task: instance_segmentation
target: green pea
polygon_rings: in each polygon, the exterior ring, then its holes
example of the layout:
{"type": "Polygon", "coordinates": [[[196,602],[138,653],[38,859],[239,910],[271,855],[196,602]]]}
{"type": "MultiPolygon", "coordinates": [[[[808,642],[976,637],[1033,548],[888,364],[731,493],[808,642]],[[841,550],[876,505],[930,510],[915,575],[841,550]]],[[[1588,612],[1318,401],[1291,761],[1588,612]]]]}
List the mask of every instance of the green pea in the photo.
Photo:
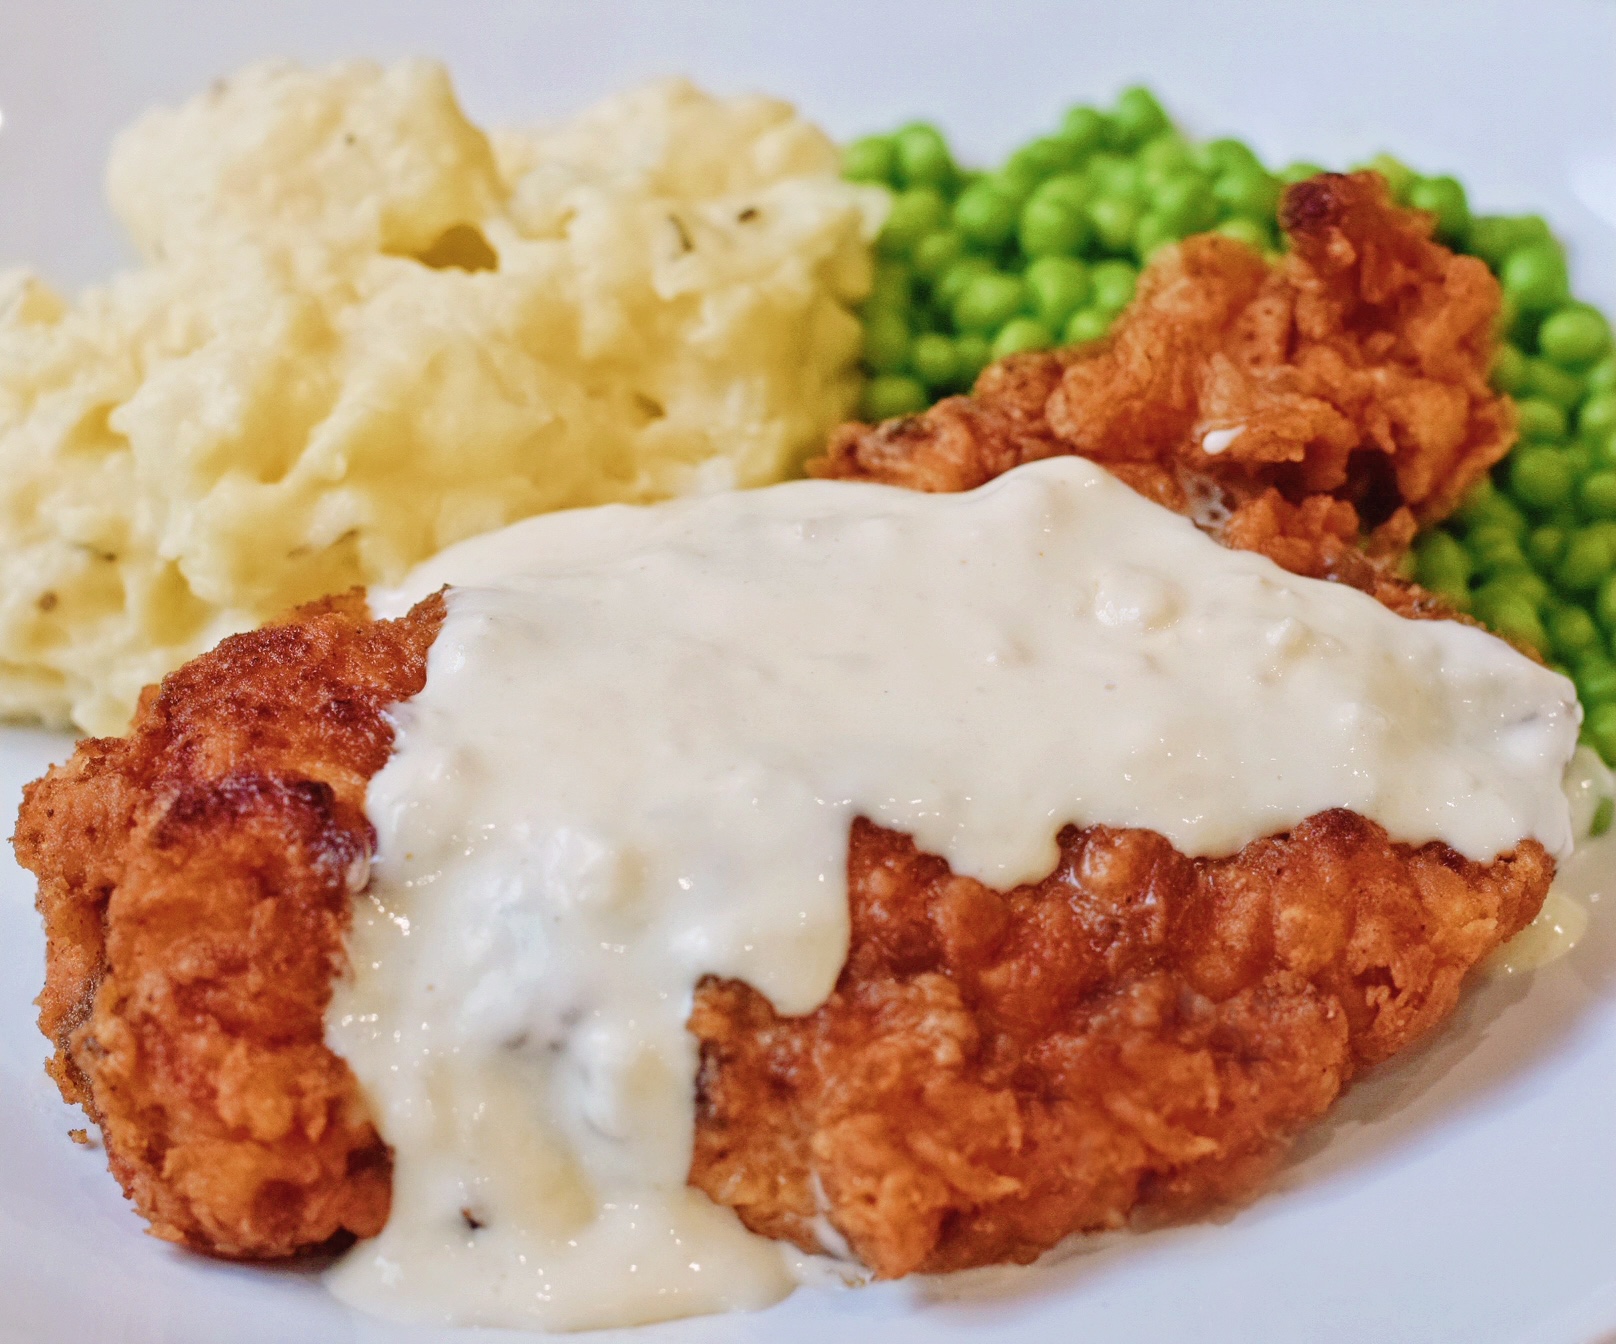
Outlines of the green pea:
{"type": "Polygon", "coordinates": [[[1573,305],[1555,312],[1545,319],[1539,331],[1539,346],[1544,356],[1566,369],[1578,370],[1593,364],[1611,348],[1612,335],[1609,323],[1601,313],[1586,305],[1573,305]]]}
{"type": "Polygon", "coordinates": [[[1538,397],[1529,397],[1515,403],[1515,413],[1520,422],[1521,438],[1525,443],[1549,443],[1566,437],[1566,414],[1551,401],[1545,401],[1538,397]]]}
{"type": "Polygon", "coordinates": [[[1607,833],[1616,817],[1616,799],[1606,796],[1600,800],[1590,821],[1590,837],[1597,838],[1607,833]]]}
{"type": "Polygon", "coordinates": [[[1565,411],[1572,410],[1583,398],[1586,389],[1583,380],[1545,359],[1529,358],[1527,362],[1527,389],[1531,396],[1551,402],[1565,411]]]}
{"type": "Polygon", "coordinates": [[[1558,245],[1551,241],[1528,243],[1514,248],[1503,261],[1501,279],[1506,292],[1524,312],[1541,314],[1563,306],[1570,300],[1569,281],[1564,255],[1558,245]]]}
{"type": "Polygon", "coordinates": [[[1088,217],[1082,209],[1058,198],[1035,193],[1022,211],[1018,231],[1018,240],[1023,252],[1030,257],[1071,255],[1081,251],[1090,238],[1091,228],[1088,217]]]}
{"type": "Polygon", "coordinates": [[[1324,174],[1327,170],[1318,164],[1306,161],[1296,161],[1281,169],[1277,175],[1282,182],[1289,185],[1324,174]]]}
{"type": "Polygon", "coordinates": [[[1047,256],[1033,261],[1024,272],[1024,279],[1030,293],[1036,315],[1054,330],[1061,330],[1069,316],[1087,301],[1092,291],[1088,267],[1074,258],[1047,256]]]}
{"type": "Polygon", "coordinates": [[[968,388],[979,374],[991,361],[991,348],[988,339],[979,333],[963,333],[954,339],[956,362],[957,385],[968,388]]]}
{"type": "Polygon", "coordinates": [[[1048,136],[1034,140],[1016,151],[1008,162],[1030,169],[1041,178],[1075,167],[1085,155],[1068,139],[1058,136],[1048,136]]]}
{"type": "Polygon", "coordinates": [[[1461,184],[1450,175],[1426,178],[1416,178],[1408,188],[1406,202],[1410,207],[1430,213],[1436,218],[1436,237],[1452,246],[1460,245],[1467,235],[1471,222],[1471,216],[1465,192],[1461,184]]]}
{"type": "Polygon", "coordinates": [[[1527,377],[1527,357],[1519,348],[1508,342],[1501,342],[1497,348],[1490,373],[1492,385],[1499,391],[1512,395],[1524,389],[1527,377]]]}
{"type": "Polygon", "coordinates": [[[965,254],[965,240],[957,230],[947,228],[932,231],[918,240],[912,251],[913,269],[917,276],[928,281],[934,281],[965,254]]]}
{"type": "Polygon", "coordinates": [[[948,208],[941,195],[935,188],[924,186],[909,189],[896,194],[879,239],[880,251],[889,256],[906,254],[921,237],[939,227],[946,219],[948,208]]]}
{"type": "Polygon", "coordinates": [[[953,316],[956,327],[961,330],[984,332],[996,330],[1023,310],[1027,297],[1024,283],[1019,277],[999,272],[992,272],[971,278],[953,305],[953,316]]]}
{"type": "Polygon", "coordinates": [[[1523,598],[1510,596],[1497,601],[1491,608],[1487,622],[1495,631],[1509,639],[1541,649],[1549,645],[1548,635],[1534,606],[1523,598]]]}
{"type": "Polygon", "coordinates": [[[1035,318],[1019,317],[1012,319],[1001,328],[993,340],[991,350],[994,358],[999,359],[1025,351],[1047,349],[1055,344],[1055,336],[1048,326],[1035,318]]]}
{"type": "Polygon", "coordinates": [[[1590,529],[1583,529],[1573,533],[1569,539],[1565,554],[1555,572],[1557,583],[1563,590],[1574,593],[1592,592],[1610,573],[1613,566],[1612,548],[1607,537],[1590,529]]]}
{"type": "Polygon", "coordinates": [[[1588,436],[1584,441],[1588,445],[1590,465],[1597,468],[1616,467],[1616,430],[1608,434],[1588,436]]]}
{"type": "Polygon", "coordinates": [[[883,307],[905,309],[911,304],[913,297],[913,277],[910,267],[901,261],[882,259],[877,262],[873,274],[871,290],[865,305],[867,310],[883,307]]]}
{"type": "Polygon", "coordinates": [[[1501,296],[1498,313],[1494,323],[1495,334],[1502,340],[1507,340],[1520,346],[1535,345],[1535,327],[1531,332],[1523,334],[1524,322],[1519,307],[1507,293],[1501,296]]]}
{"type": "Polygon", "coordinates": [[[958,365],[956,387],[969,391],[976,378],[994,359],[991,343],[978,331],[964,331],[953,338],[953,356],[958,365]]]}
{"type": "Polygon", "coordinates": [[[1525,505],[1543,512],[1558,508],[1571,498],[1571,492],[1576,483],[1564,453],[1557,448],[1545,447],[1521,447],[1509,456],[1509,487],[1512,494],[1525,505]]]}
{"type": "Polygon", "coordinates": [[[1281,186],[1278,179],[1261,170],[1248,168],[1228,171],[1219,176],[1213,184],[1212,193],[1217,203],[1228,215],[1249,217],[1256,220],[1267,220],[1272,218],[1277,207],[1281,186]]]}
{"type": "Polygon", "coordinates": [[[1256,220],[1245,216],[1235,216],[1223,221],[1214,227],[1214,232],[1234,239],[1257,251],[1267,252],[1272,250],[1274,241],[1270,229],[1256,220]]]}
{"type": "Polygon", "coordinates": [[[1583,401],[1578,416],[1578,432],[1587,439],[1602,439],[1616,430],[1616,391],[1601,391],[1583,401]]]}
{"type": "Polygon", "coordinates": [[[1087,175],[1077,172],[1065,172],[1051,177],[1042,183],[1033,194],[1032,201],[1041,200],[1058,201],[1081,210],[1085,208],[1094,195],[1094,187],[1087,175]]]}
{"type": "Polygon", "coordinates": [[[1089,218],[1100,243],[1106,251],[1115,254],[1131,250],[1134,236],[1143,213],[1139,205],[1126,198],[1107,195],[1094,200],[1088,207],[1089,218]]]}
{"type": "Polygon", "coordinates": [[[1248,145],[1236,139],[1226,137],[1211,141],[1202,146],[1200,157],[1204,166],[1208,171],[1219,175],[1234,171],[1263,171],[1261,161],[1248,145]]]}
{"type": "Polygon", "coordinates": [[[1586,373],[1585,382],[1590,391],[1606,391],[1616,389],[1616,356],[1607,356],[1586,373]]]}
{"type": "Polygon", "coordinates": [[[1552,237],[1547,225],[1540,216],[1480,216],[1473,219],[1467,242],[1468,249],[1483,260],[1496,272],[1501,270],[1506,259],[1516,248],[1529,244],[1550,242],[1552,237]]]}
{"type": "Polygon", "coordinates": [[[1437,591],[1464,590],[1468,584],[1472,568],[1470,556],[1461,543],[1449,533],[1441,531],[1431,531],[1419,540],[1414,550],[1416,563],[1415,576],[1424,587],[1437,591]]]}
{"type": "Polygon", "coordinates": [[[1137,165],[1134,161],[1109,153],[1095,155],[1088,165],[1087,175],[1096,196],[1117,198],[1137,205],[1142,204],[1146,193],[1137,165]]]}
{"type": "Polygon", "coordinates": [[[1616,696],[1616,664],[1601,652],[1591,652],[1573,662],[1573,679],[1577,686],[1579,697],[1586,704],[1598,701],[1608,701],[1616,696]]]}
{"type": "Polygon", "coordinates": [[[1392,199],[1399,203],[1408,203],[1408,192],[1417,179],[1417,173],[1390,154],[1384,152],[1377,155],[1361,167],[1379,173],[1385,181],[1392,199]]]}
{"type": "Polygon", "coordinates": [[[1065,115],[1058,133],[1061,138],[1073,144],[1079,156],[1085,156],[1095,151],[1107,137],[1107,118],[1094,108],[1080,105],[1069,109],[1065,115]]]}
{"type": "Polygon", "coordinates": [[[885,136],[868,136],[850,143],[843,152],[842,170],[844,177],[851,180],[891,185],[895,175],[896,157],[892,140],[885,136]]]}
{"type": "Polygon", "coordinates": [[[1601,625],[1608,631],[1616,631],[1616,573],[1600,584],[1593,606],[1594,614],[1601,625]]]}
{"type": "Polygon", "coordinates": [[[1099,339],[1108,334],[1114,315],[1111,311],[1091,307],[1078,309],[1068,320],[1063,331],[1062,340],[1067,345],[1082,345],[1099,339]]]}
{"type": "Polygon", "coordinates": [[[1583,735],[1595,748],[1607,764],[1616,763],[1616,703],[1598,703],[1588,714],[1584,724],[1583,735]]]}
{"type": "Polygon", "coordinates": [[[1133,149],[1170,128],[1171,123],[1165,111],[1149,90],[1141,86],[1135,86],[1127,89],[1119,96],[1111,112],[1111,126],[1113,142],[1122,148],[1133,149]]]}
{"type": "Polygon", "coordinates": [[[1551,571],[1562,559],[1567,545],[1568,533],[1565,527],[1549,522],[1533,529],[1525,540],[1524,549],[1528,559],[1538,571],[1551,571]]]}
{"type": "Polygon", "coordinates": [[[1113,313],[1119,312],[1131,302],[1135,293],[1138,275],[1136,268],[1124,261],[1102,261],[1091,267],[1090,274],[1094,307],[1113,313]]]}
{"type": "Polygon", "coordinates": [[[1520,508],[1494,486],[1490,479],[1484,477],[1471,490],[1454,517],[1469,531],[1489,524],[1507,527],[1516,537],[1524,539],[1529,527],[1527,518],[1520,508]]]}
{"type": "Polygon", "coordinates": [[[1506,528],[1490,525],[1473,530],[1465,541],[1475,572],[1483,576],[1493,576],[1527,569],[1527,560],[1520,540],[1506,528]]]}
{"type": "Polygon", "coordinates": [[[909,353],[909,365],[930,392],[953,385],[959,373],[957,352],[954,342],[941,333],[925,333],[915,338],[909,353]]]}
{"type": "Polygon", "coordinates": [[[933,300],[944,309],[951,312],[954,305],[969,283],[978,276],[992,274],[995,269],[991,261],[982,256],[967,255],[947,267],[932,285],[933,300]]]}
{"type": "Polygon", "coordinates": [[[954,162],[945,139],[935,127],[925,123],[913,123],[903,128],[893,137],[897,182],[906,187],[929,186],[943,189],[950,184],[955,172],[954,162]]]}
{"type": "Polygon", "coordinates": [[[1206,180],[1199,173],[1185,173],[1164,180],[1160,185],[1151,204],[1152,211],[1161,216],[1175,236],[1181,237],[1210,228],[1218,217],[1218,204],[1206,180]]]}
{"type": "Polygon", "coordinates": [[[953,205],[953,224],[967,241],[987,249],[997,249],[1009,239],[1016,227],[1018,214],[1018,202],[999,188],[992,179],[986,179],[963,190],[953,205]]]}
{"type": "Polygon", "coordinates": [[[1455,521],[1467,526],[1474,525],[1495,499],[1502,498],[1490,478],[1484,476],[1475,483],[1461,500],[1454,514],[1455,521]]]}
{"type": "Polygon", "coordinates": [[[886,374],[871,379],[865,386],[862,399],[862,413],[868,421],[875,422],[919,412],[930,403],[924,387],[915,378],[894,374],[886,374]]]}
{"type": "Polygon", "coordinates": [[[1017,211],[1027,203],[1027,198],[1033,194],[1044,180],[1043,175],[1035,172],[1024,163],[1008,162],[997,173],[991,173],[982,179],[1007,200],[1014,202],[1017,211]]]}
{"type": "Polygon", "coordinates": [[[867,312],[864,321],[864,364],[875,373],[887,373],[899,371],[906,366],[911,336],[910,327],[902,313],[894,309],[884,308],[867,312]]]}
{"type": "Polygon", "coordinates": [[[1524,601],[1535,609],[1553,597],[1549,583],[1523,565],[1518,564],[1502,569],[1489,577],[1487,582],[1475,592],[1479,610],[1486,611],[1503,600],[1524,601]]]}
{"type": "Polygon", "coordinates": [[[1169,131],[1153,138],[1138,151],[1136,159],[1145,182],[1154,182],[1187,170],[1196,170],[1197,157],[1192,146],[1177,131],[1169,131]]]}
{"type": "Polygon", "coordinates": [[[1581,481],[1577,493],[1578,506],[1583,515],[1590,518],[1611,519],[1616,518],[1616,471],[1605,470],[1594,472],[1581,481]]]}
{"type": "Polygon", "coordinates": [[[1545,626],[1552,649],[1562,657],[1569,660],[1601,648],[1603,642],[1601,633],[1591,616],[1581,608],[1561,603],[1548,613],[1545,626]]]}
{"type": "Polygon", "coordinates": [[[1148,263],[1159,249],[1177,242],[1180,236],[1167,220],[1155,212],[1149,212],[1142,217],[1135,231],[1133,250],[1142,265],[1148,263]]]}
{"type": "Polygon", "coordinates": [[[1501,309],[1501,317],[1509,316],[1509,324],[1498,328],[1502,336],[1527,351],[1536,350],[1537,336],[1542,320],[1542,313],[1526,310],[1506,292],[1501,309]]]}

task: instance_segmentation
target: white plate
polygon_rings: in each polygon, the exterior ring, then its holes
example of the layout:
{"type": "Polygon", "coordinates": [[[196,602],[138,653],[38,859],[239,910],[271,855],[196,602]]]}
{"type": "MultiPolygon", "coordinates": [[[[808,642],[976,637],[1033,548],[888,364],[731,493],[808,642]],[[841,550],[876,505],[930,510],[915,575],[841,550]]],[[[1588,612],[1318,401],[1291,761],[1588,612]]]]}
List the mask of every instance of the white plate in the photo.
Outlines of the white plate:
{"type": "MultiPolygon", "coordinates": [[[[100,170],[111,133],[149,103],[179,99],[254,57],[433,54],[450,63],[471,115],[484,123],[546,118],[652,73],[686,72],[721,90],[759,88],[791,97],[838,136],[885,128],[921,114],[940,121],[969,156],[993,156],[1052,122],[1065,105],[1147,78],[1193,132],[1247,137],[1270,157],[1346,162],[1389,147],[1430,171],[1455,170],[1482,209],[1539,208],[1572,243],[1578,293],[1616,308],[1616,4],[1184,4],[832,3],[551,4],[530,0],[310,0],[254,6],[209,0],[3,0],[0,32],[0,265],[28,261],[67,286],[98,278],[125,255],[100,201],[100,170]]],[[[1616,895],[1595,906],[1588,936],[1568,958],[1533,975],[1483,986],[1436,1042],[1362,1083],[1257,1203],[1221,1222],[1108,1240],[1056,1265],[852,1292],[804,1291],[766,1314],[686,1322],[620,1336],[626,1341],[990,1340],[1443,1341],[1575,1344],[1616,1340],[1616,895]]],[[[23,873],[0,862],[0,1341],[193,1344],[449,1339],[365,1320],[336,1305],[306,1273],[213,1265],[143,1237],[95,1151],[75,1148],[64,1131],[80,1121],[53,1097],[29,1001],[39,983],[43,943],[23,873]]],[[[22,782],[68,748],[63,738],[0,729],[0,797],[10,809],[22,782]]]]}

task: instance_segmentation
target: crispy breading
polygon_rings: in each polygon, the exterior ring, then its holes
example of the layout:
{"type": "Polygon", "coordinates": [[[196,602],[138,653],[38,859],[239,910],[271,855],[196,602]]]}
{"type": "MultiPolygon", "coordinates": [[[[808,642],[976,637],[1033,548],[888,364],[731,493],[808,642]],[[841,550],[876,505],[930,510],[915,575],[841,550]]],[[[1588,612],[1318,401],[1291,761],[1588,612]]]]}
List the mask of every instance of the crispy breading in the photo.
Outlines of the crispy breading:
{"type": "Polygon", "coordinates": [[[758,992],[736,981],[704,984],[690,1025],[703,1044],[692,1182],[760,1232],[818,1250],[824,1220],[882,1277],[1031,1259],[1072,1232],[1121,1226],[1132,1218],[1182,1216],[1252,1192],[1299,1129],[1320,1116],[1361,1069],[1387,1058],[1438,1024],[1454,1007],[1465,972],[1536,915],[1553,872],[1552,859],[1532,840],[1489,865],[1468,862],[1439,843],[1410,848],[1352,812],[1330,811],[1228,858],[1189,860],[1153,831],[1065,828],[1058,866],[1042,883],[1001,893],[959,875],[901,835],[858,821],[849,854],[852,950],[833,996],[813,1014],[782,1019],[758,992]]]}
{"type": "Polygon", "coordinates": [[[352,894],[365,883],[374,835],[363,809],[367,782],[388,758],[393,735],[382,711],[424,685],[426,653],[442,619],[441,599],[398,622],[372,622],[359,596],[305,607],[290,622],[226,640],[146,693],[129,737],[82,741],[71,760],[27,788],[14,839],[18,860],[36,874],[48,941],[46,986],[39,999],[41,1028],[56,1048],[48,1068],[69,1103],[79,1103],[101,1128],[111,1169],[157,1236],[226,1257],[273,1258],[381,1230],[390,1204],[391,1161],[348,1068],[323,1043],[323,1016],[343,954],[352,894]]]}
{"type": "Polygon", "coordinates": [[[1322,175],[1288,188],[1280,215],[1292,247],[1275,265],[1235,239],[1206,233],[1164,250],[1141,275],[1137,297],[1108,338],[1090,347],[1015,356],[987,368],[970,397],[948,398],[920,416],[839,430],[809,473],[944,491],[974,488],[1016,464],[1055,454],[1076,453],[1100,462],[1141,492],[1222,532],[1224,539],[1305,573],[1325,573],[1369,530],[1377,557],[1396,556],[1411,542],[1417,524],[1441,519],[1512,445],[1515,425],[1513,405],[1487,385],[1501,291],[1485,265],[1433,242],[1430,217],[1393,206],[1378,174],[1322,175]]]}

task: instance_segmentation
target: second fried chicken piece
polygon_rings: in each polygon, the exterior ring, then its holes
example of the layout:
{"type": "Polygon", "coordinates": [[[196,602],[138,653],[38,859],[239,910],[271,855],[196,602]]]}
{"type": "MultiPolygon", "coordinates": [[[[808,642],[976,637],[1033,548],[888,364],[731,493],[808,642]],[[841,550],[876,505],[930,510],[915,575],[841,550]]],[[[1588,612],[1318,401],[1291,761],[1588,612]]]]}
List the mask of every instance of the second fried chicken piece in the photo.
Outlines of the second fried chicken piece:
{"type": "Polygon", "coordinates": [[[1138,294],[1107,340],[1093,347],[1013,357],[985,370],[972,396],[947,399],[920,416],[839,430],[809,473],[944,491],[969,489],[1020,463],[1059,453],[1077,453],[1102,463],[1142,493],[1221,530],[1229,544],[1259,550],[1298,572],[1327,575],[1365,529],[1376,529],[1371,554],[1396,555],[1411,541],[1416,525],[1442,518],[1514,441],[1513,408],[1487,385],[1501,291],[1484,264],[1432,241],[1430,217],[1393,206],[1378,174],[1320,175],[1288,189],[1280,213],[1292,250],[1273,266],[1239,241],[1207,233],[1165,250],[1142,274],[1138,294]]]}
{"type": "Polygon", "coordinates": [[[849,870],[851,953],[832,997],[813,1014],[783,1019],[758,992],[736,981],[704,984],[690,1024],[703,1044],[692,1182],[756,1230],[818,1250],[826,1221],[882,1277],[1031,1259],[1072,1232],[1120,1226],[1131,1218],[1181,1215],[1252,1192],[1298,1130],[1324,1113],[1356,1073],[1403,1048],[1450,1013],[1466,971],[1535,916],[1553,873],[1552,859],[1532,840],[1491,864],[1470,863],[1440,844],[1407,847],[1352,812],[1332,811],[1224,859],[1189,860],[1153,831],[1065,828],[1058,867],[1043,882],[1002,893],[958,875],[903,836],[859,820],[852,831],[849,870]]]}

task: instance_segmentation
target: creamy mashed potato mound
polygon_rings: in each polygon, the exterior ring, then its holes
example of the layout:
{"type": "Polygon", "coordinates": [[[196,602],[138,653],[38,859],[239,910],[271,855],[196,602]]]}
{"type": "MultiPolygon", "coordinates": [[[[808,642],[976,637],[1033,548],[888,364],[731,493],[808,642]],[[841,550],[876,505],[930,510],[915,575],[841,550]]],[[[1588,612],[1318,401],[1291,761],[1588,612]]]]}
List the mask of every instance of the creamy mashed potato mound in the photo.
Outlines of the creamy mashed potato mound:
{"type": "Polygon", "coordinates": [[[0,714],[121,732],[142,687],[221,638],[322,593],[397,579],[414,563],[460,539],[545,510],[765,484],[788,476],[855,403],[860,329],[850,310],[866,292],[883,194],[841,182],[834,144],[782,103],[758,97],[718,99],[676,80],[616,97],[559,126],[486,135],[465,118],[439,65],[412,61],[386,69],[360,62],[312,72],[281,63],[254,66],[179,109],[151,112],[116,140],[109,169],[109,196],[146,262],[70,305],[26,272],[0,279],[0,714]]]}

